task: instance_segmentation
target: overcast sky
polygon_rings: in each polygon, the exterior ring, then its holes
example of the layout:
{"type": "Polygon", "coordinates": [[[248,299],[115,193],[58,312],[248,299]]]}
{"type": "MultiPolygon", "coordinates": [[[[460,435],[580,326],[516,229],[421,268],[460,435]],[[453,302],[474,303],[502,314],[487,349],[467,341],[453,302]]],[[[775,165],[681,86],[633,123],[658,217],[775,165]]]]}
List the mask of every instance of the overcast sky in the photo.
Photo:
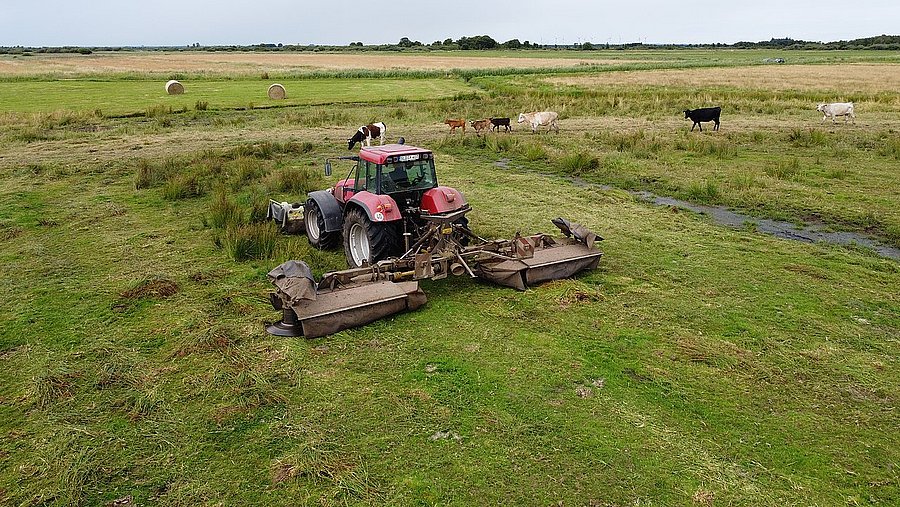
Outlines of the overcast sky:
{"type": "Polygon", "coordinates": [[[369,1],[207,0],[0,0],[0,46],[96,46],[185,45],[197,42],[206,45],[271,43],[302,44],[394,43],[404,36],[424,43],[486,33],[501,42],[514,38],[545,44],[583,42],[648,42],[699,43],[767,40],[774,37],[829,41],[885,34],[900,35],[900,0],[766,0],[746,1],[724,0],[623,0],[613,1],[541,0],[443,0],[437,3],[424,0],[369,1]]]}

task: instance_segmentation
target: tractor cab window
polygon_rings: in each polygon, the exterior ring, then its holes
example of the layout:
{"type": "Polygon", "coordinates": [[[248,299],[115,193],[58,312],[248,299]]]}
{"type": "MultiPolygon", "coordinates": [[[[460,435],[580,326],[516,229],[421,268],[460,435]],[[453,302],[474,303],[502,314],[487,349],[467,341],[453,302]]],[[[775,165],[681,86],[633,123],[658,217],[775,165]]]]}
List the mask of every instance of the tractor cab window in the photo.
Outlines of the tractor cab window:
{"type": "Polygon", "coordinates": [[[378,165],[365,160],[360,160],[357,178],[356,179],[355,188],[356,192],[366,190],[375,193],[377,179],[376,174],[378,165]]]}
{"type": "Polygon", "coordinates": [[[382,182],[381,193],[388,193],[430,189],[437,186],[433,160],[429,159],[428,160],[404,161],[385,164],[382,170],[382,182]]]}

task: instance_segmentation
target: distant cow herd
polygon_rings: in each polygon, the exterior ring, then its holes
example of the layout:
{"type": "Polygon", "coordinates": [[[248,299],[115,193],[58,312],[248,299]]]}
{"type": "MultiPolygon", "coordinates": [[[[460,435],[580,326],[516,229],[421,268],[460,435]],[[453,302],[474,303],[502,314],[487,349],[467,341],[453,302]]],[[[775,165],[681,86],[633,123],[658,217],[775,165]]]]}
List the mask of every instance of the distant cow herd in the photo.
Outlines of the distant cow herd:
{"type": "MultiPolygon", "coordinates": [[[[559,134],[559,113],[552,111],[521,112],[516,122],[520,124],[527,123],[531,128],[532,133],[537,133],[540,127],[547,127],[547,131],[554,131],[559,134]]],[[[683,110],[684,118],[693,122],[690,131],[698,127],[701,133],[703,130],[702,123],[714,122],[713,131],[719,130],[722,107],[717,106],[683,110]]],[[[348,141],[348,149],[352,149],[356,142],[370,147],[372,139],[377,137],[383,145],[386,126],[382,121],[360,127],[348,141]]],[[[853,102],[837,102],[835,103],[820,103],[817,107],[817,111],[823,113],[823,123],[830,117],[833,123],[838,116],[843,116],[845,124],[848,120],[855,124],[855,114],[853,102]]],[[[479,136],[486,131],[499,132],[501,128],[508,133],[512,131],[510,117],[491,117],[468,122],[479,136]]],[[[465,134],[467,123],[465,117],[455,119],[447,119],[443,122],[450,127],[450,133],[454,133],[458,128],[465,134]]]]}

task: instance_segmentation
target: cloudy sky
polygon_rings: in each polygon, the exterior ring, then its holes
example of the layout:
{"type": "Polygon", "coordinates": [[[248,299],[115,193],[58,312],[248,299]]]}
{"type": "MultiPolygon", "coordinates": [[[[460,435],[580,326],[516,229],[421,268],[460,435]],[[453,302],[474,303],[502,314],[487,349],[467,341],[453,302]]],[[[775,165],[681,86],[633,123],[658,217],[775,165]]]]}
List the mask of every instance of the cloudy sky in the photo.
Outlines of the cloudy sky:
{"type": "Polygon", "coordinates": [[[829,41],[884,34],[900,34],[900,0],[643,0],[619,1],[593,0],[444,0],[437,2],[422,0],[353,1],[223,0],[32,0],[0,0],[0,46],[58,46],[62,45],[107,46],[127,45],[246,44],[265,43],[304,44],[393,43],[405,36],[424,43],[470,35],[487,34],[502,42],[513,38],[547,44],[581,42],[650,42],[699,43],[767,40],[774,37],[829,41]]]}

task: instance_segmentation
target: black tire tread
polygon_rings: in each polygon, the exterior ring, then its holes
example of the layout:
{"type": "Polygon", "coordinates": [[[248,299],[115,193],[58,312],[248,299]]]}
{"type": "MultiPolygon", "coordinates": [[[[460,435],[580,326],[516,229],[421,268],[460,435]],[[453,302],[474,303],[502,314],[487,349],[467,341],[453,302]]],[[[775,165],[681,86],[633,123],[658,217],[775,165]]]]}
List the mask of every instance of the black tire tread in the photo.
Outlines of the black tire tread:
{"type": "Polygon", "coordinates": [[[310,209],[315,210],[318,221],[320,234],[318,242],[314,242],[308,235],[307,237],[311,246],[320,250],[328,250],[335,249],[341,242],[341,231],[324,232],[325,226],[325,222],[321,210],[316,202],[312,199],[308,199],[306,206],[310,209]]]}
{"type": "Polygon", "coordinates": [[[390,222],[384,223],[373,223],[368,217],[364,210],[354,207],[345,214],[343,231],[345,255],[349,267],[359,267],[353,265],[349,245],[350,229],[354,223],[360,223],[365,230],[368,237],[371,259],[371,264],[399,254],[400,244],[400,235],[395,223],[390,222]]]}

